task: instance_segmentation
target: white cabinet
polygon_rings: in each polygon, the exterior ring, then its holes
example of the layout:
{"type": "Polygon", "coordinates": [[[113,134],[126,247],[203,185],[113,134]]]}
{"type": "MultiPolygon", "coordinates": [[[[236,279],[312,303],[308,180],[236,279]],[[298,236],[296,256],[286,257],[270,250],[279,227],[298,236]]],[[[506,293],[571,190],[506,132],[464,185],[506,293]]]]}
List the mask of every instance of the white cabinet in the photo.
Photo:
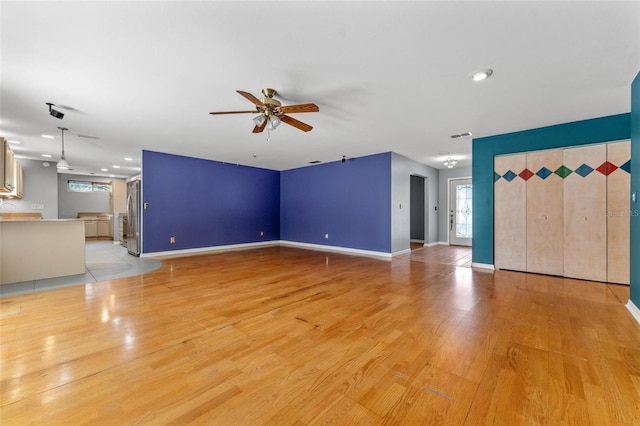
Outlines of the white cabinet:
{"type": "Polygon", "coordinates": [[[85,219],[85,238],[94,238],[98,236],[98,229],[97,224],[98,224],[97,220],[93,220],[85,219]]]}
{"type": "Polygon", "coordinates": [[[101,238],[106,238],[111,237],[111,221],[109,220],[105,220],[99,219],[97,222],[97,236],[101,238]]]}
{"type": "Polygon", "coordinates": [[[122,180],[114,180],[110,182],[111,186],[110,201],[110,213],[126,213],[126,181],[122,180]]]}
{"type": "Polygon", "coordinates": [[[20,163],[14,160],[14,177],[15,187],[13,191],[9,194],[7,194],[8,198],[18,198],[18,199],[23,197],[23,171],[22,167],[20,163]]]}
{"type": "Polygon", "coordinates": [[[3,195],[5,199],[6,196],[15,191],[16,187],[15,176],[15,160],[13,152],[8,142],[5,138],[0,137],[0,195],[3,195]]]}

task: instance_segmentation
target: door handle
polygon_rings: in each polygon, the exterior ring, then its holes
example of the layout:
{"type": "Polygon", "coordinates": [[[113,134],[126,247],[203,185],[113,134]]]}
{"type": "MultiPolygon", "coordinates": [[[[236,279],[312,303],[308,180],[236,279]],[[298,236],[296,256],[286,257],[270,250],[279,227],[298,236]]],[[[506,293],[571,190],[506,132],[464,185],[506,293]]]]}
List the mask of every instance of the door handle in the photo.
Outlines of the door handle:
{"type": "Polygon", "coordinates": [[[450,231],[453,230],[454,218],[453,210],[451,210],[450,215],[450,231]]]}

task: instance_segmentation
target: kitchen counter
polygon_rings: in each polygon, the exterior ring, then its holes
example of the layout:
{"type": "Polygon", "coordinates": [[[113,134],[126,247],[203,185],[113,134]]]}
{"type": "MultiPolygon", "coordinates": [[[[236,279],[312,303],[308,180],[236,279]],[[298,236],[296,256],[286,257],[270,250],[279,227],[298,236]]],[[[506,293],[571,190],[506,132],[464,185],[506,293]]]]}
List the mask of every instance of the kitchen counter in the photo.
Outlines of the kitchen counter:
{"type": "Polygon", "coordinates": [[[6,284],[80,274],[84,274],[86,270],[86,259],[84,229],[84,221],[80,219],[65,219],[21,220],[16,218],[9,220],[4,219],[0,220],[0,284],[6,284]]]}

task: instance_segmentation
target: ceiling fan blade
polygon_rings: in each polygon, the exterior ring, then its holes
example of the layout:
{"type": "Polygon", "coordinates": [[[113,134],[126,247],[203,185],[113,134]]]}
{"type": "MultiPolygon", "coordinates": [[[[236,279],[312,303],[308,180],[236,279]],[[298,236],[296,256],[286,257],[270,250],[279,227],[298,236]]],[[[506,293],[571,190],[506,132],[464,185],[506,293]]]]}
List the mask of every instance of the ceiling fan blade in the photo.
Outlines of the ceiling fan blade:
{"type": "Polygon", "coordinates": [[[283,123],[284,122],[303,131],[307,132],[311,130],[312,130],[313,127],[307,124],[288,116],[283,114],[279,116],[279,117],[283,123]]]}
{"type": "Polygon", "coordinates": [[[250,93],[244,91],[238,90],[235,91],[238,93],[256,105],[256,106],[264,108],[265,106],[260,100],[250,93]]]}
{"type": "Polygon", "coordinates": [[[259,112],[255,110],[250,110],[248,111],[233,111],[215,112],[211,112],[209,113],[213,115],[230,114],[251,113],[255,113],[259,112]]]}
{"type": "Polygon", "coordinates": [[[266,128],[268,121],[268,119],[264,119],[262,124],[259,126],[255,126],[252,132],[253,133],[260,133],[266,128]]]}
{"type": "Polygon", "coordinates": [[[319,112],[319,107],[311,102],[306,104],[282,106],[281,105],[280,110],[284,113],[296,113],[315,112],[319,112]]]}

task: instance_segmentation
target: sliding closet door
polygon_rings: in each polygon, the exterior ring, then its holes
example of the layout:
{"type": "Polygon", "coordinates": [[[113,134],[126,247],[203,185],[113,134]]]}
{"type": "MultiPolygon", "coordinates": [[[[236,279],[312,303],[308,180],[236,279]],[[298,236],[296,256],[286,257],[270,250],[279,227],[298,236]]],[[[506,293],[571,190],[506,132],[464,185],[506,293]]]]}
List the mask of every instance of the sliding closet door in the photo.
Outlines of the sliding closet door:
{"type": "Polygon", "coordinates": [[[630,141],[611,143],[607,145],[607,163],[599,169],[607,175],[607,227],[608,249],[607,281],[617,283],[630,284],[630,265],[629,261],[630,247],[630,167],[631,150],[630,141]]]}
{"type": "Polygon", "coordinates": [[[555,173],[563,165],[563,151],[559,149],[544,151],[532,152],[527,154],[527,168],[530,172],[526,185],[527,213],[527,271],[531,272],[555,275],[562,275],[564,262],[563,251],[563,178],[555,173]]]}
{"type": "Polygon", "coordinates": [[[607,180],[606,176],[595,169],[607,161],[607,150],[606,145],[596,145],[564,150],[564,163],[565,169],[564,191],[564,276],[599,281],[607,281],[607,222],[606,218],[607,180]]]}
{"type": "Polygon", "coordinates": [[[526,271],[526,262],[527,258],[526,249],[526,181],[519,176],[526,168],[526,154],[495,157],[494,164],[494,264],[496,268],[522,271],[526,271]]]}

